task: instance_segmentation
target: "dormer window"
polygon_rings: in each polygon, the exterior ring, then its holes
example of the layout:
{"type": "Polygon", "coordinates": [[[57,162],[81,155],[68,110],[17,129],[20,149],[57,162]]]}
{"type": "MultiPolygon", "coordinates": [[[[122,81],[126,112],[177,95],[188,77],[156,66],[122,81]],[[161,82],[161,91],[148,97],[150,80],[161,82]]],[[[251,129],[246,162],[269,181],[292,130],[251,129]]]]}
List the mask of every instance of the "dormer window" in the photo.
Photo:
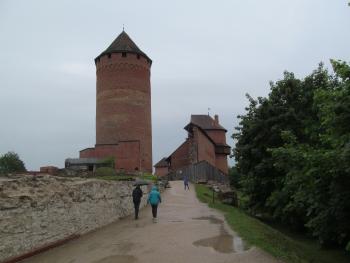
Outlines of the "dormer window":
{"type": "Polygon", "coordinates": [[[122,52],[122,57],[126,57],[126,52],[122,52]]]}

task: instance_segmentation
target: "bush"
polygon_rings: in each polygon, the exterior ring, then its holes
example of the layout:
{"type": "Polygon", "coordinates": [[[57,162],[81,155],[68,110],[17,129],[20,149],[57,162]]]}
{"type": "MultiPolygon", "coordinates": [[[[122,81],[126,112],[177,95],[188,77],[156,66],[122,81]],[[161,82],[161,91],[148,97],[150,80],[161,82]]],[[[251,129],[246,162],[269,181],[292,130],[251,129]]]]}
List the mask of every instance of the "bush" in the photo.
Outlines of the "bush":
{"type": "Polygon", "coordinates": [[[350,95],[350,65],[344,62],[331,60],[335,75],[331,75],[321,66],[310,75],[302,79],[295,78],[294,74],[286,72],[283,79],[271,84],[271,91],[268,97],[255,100],[248,96],[250,104],[245,115],[240,116],[241,123],[233,137],[237,142],[234,153],[237,162],[236,166],[241,176],[241,190],[248,199],[247,206],[250,212],[256,215],[263,215],[280,222],[291,229],[308,232],[318,239],[323,246],[338,244],[349,251],[350,233],[350,95]]]}
{"type": "Polygon", "coordinates": [[[24,163],[15,152],[8,152],[0,157],[0,174],[6,174],[16,172],[25,172],[26,170],[24,163]]]}
{"type": "Polygon", "coordinates": [[[114,168],[108,167],[100,167],[96,169],[95,174],[97,176],[116,176],[116,172],[114,168]]]}
{"type": "Polygon", "coordinates": [[[106,158],[105,158],[99,163],[103,164],[104,167],[108,167],[115,168],[115,158],[113,157],[108,157],[106,158]]]}
{"type": "Polygon", "coordinates": [[[229,169],[229,173],[230,185],[233,186],[238,189],[239,187],[240,189],[240,185],[239,183],[240,179],[240,175],[236,167],[232,167],[230,168],[229,169]]]}
{"type": "Polygon", "coordinates": [[[157,176],[155,175],[150,174],[146,173],[145,173],[141,176],[140,177],[141,179],[146,180],[150,180],[154,182],[157,182],[158,180],[157,176]]]}

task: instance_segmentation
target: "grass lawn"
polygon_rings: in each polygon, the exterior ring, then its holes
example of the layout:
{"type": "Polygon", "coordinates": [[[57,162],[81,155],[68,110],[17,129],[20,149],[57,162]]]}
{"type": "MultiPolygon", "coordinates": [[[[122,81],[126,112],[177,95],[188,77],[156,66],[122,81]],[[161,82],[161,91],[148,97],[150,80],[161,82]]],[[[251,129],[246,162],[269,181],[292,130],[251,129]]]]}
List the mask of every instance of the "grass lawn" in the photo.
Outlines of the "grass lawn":
{"type": "Polygon", "coordinates": [[[266,251],[276,257],[286,262],[297,263],[305,262],[324,263],[350,263],[350,255],[341,250],[333,249],[320,249],[317,241],[296,235],[283,233],[276,229],[248,215],[238,208],[223,204],[216,200],[214,204],[212,201],[212,193],[205,185],[196,185],[196,193],[200,201],[207,203],[210,207],[215,208],[223,212],[228,223],[232,228],[236,232],[242,237],[247,244],[256,246],[266,251]]]}
{"type": "Polygon", "coordinates": [[[136,176],[126,175],[114,174],[116,175],[104,175],[96,176],[93,178],[98,179],[106,180],[121,181],[133,181],[137,178],[144,180],[152,181],[155,182],[157,181],[157,177],[151,174],[144,174],[140,176],[136,176]]]}
{"type": "Polygon", "coordinates": [[[92,177],[95,179],[109,180],[116,181],[133,181],[134,179],[134,177],[126,175],[103,175],[105,176],[92,177]]]}
{"type": "Polygon", "coordinates": [[[138,177],[140,178],[140,179],[153,181],[153,182],[157,181],[157,176],[150,174],[144,174],[138,177]]]}

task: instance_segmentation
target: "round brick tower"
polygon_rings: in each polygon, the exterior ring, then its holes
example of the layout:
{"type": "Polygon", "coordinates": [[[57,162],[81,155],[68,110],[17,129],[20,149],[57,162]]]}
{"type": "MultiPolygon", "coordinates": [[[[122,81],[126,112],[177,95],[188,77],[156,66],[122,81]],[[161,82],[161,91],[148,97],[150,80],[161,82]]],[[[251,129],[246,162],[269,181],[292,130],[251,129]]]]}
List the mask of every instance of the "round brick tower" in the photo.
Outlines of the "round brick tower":
{"type": "Polygon", "coordinates": [[[150,70],[152,62],[150,58],[143,52],[136,45],[127,34],[123,31],[106,50],[95,59],[97,80],[96,87],[96,149],[100,146],[117,145],[118,149],[116,164],[120,169],[131,170],[139,170],[152,172],[152,138],[151,115],[151,97],[150,70]]]}

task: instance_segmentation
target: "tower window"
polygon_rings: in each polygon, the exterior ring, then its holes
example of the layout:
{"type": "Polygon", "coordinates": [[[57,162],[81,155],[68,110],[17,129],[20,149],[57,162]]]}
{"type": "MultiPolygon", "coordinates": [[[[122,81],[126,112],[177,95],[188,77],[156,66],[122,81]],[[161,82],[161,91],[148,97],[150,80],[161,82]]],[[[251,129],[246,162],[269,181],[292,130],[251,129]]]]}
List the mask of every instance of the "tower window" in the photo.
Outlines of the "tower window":
{"type": "Polygon", "coordinates": [[[126,52],[122,52],[122,57],[126,57],[126,52]]]}
{"type": "Polygon", "coordinates": [[[108,58],[110,59],[111,58],[111,54],[108,54],[108,58]]]}
{"type": "Polygon", "coordinates": [[[137,55],[137,59],[140,59],[140,55],[138,53],[137,55]]]}

